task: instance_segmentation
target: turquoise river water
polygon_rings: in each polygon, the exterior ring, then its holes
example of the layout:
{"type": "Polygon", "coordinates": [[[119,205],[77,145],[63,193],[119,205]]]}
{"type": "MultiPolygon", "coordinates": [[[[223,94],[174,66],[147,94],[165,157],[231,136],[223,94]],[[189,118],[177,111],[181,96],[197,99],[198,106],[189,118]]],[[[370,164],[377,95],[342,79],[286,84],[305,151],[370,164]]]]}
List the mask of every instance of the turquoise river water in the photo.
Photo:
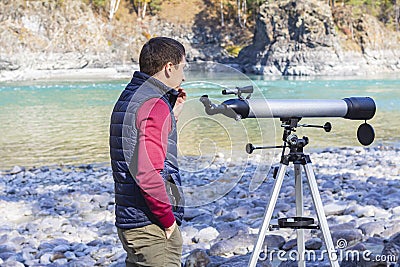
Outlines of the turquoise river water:
{"type": "MultiPolygon", "coordinates": [[[[109,161],[108,148],[108,131],[110,115],[115,102],[128,80],[99,81],[44,81],[9,83],[0,83],[0,169],[7,169],[17,165],[29,167],[58,164],[77,164],[109,161]]],[[[301,79],[250,77],[251,80],[222,74],[190,73],[182,86],[188,92],[188,99],[178,123],[179,133],[179,152],[185,155],[198,155],[202,153],[224,153],[228,150],[239,150],[244,152],[244,145],[248,142],[269,145],[279,144],[281,132],[279,120],[271,119],[235,121],[222,116],[207,116],[198,100],[201,95],[207,94],[215,101],[222,101],[236,96],[221,96],[221,88],[248,85],[252,84],[257,89],[251,98],[263,97],[267,99],[340,99],[353,96],[371,96],[377,103],[377,113],[370,122],[375,128],[376,138],[372,146],[398,146],[400,139],[400,75],[373,77],[317,78],[301,78],[301,79]]],[[[322,124],[329,120],[333,126],[332,132],[326,133],[319,129],[309,128],[299,129],[299,135],[307,135],[310,139],[309,149],[331,147],[357,146],[356,133],[360,121],[351,121],[340,118],[325,118],[311,119],[304,118],[302,122],[312,124],[322,124]]]]}

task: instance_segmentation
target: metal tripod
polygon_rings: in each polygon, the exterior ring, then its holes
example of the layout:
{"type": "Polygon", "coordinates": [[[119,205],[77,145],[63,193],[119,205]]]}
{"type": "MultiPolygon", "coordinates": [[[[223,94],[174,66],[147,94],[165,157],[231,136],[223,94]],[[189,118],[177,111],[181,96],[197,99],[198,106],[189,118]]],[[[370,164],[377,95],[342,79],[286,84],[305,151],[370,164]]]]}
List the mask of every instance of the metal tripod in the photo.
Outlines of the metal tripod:
{"type": "MultiPolygon", "coordinates": [[[[298,125],[299,118],[285,120],[281,127],[285,127],[283,138],[284,142],[283,150],[279,167],[270,199],[259,231],[258,238],[253,250],[248,266],[255,267],[257,263],[265,237],[268,231],[274,228],[291,228],[297,230],[298,264],[299,267],[305,267],[305,250],[304,229],[321,229],[330,263],[331,267],[339,267],[337,256],[329,229],[323,206],[309,155],[303,154],[303,147],[308,144],[308,138],[304,137],[300,139],[296,135],[292,133],[298,125]],[[291,161],[294,165],[295,179],[296,215],[297,217],[280,219],[278,221],[278,225],[270,225],[271,218],[279,195],[287,167],[291,161]],[[304,213],[303,198],[303,186],[301,172],[301,166],[303,167],[312,196],[313,203],[318,217],[319,225],[313,225],[315,220],[303,217],[304,213]],[[289,153],[285,154],[285,147],[290,149],[289,153]]],[[[249,154],[255,149],[272,148],[270,147],[258,147],[248,144],[246,149],[249,154]]],[[[301,125],[307,127],[319,127],[317,126],[301,125]]],[[[264,253],[268,253],[265,248],[264,253]]]]}

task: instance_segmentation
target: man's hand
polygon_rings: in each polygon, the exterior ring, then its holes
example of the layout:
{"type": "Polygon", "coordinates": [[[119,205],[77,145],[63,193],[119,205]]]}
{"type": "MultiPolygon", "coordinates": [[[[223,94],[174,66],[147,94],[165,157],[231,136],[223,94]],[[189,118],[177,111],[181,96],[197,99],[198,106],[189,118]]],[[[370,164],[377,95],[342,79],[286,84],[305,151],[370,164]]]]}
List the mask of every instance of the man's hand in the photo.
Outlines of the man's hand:
{"type": "Polygon", "coordinates": [[[168,228],[165,228],[166,238],[169,239],[177,226],[176,221],[174,221],[173,225],[168,228]]]}
{"type": "Polygon", "coordinates": [[[187,96],[185,90],[183,88],[179,88],[178,90],[179,94],[177,99],[175,103],[174,109],[173,110],[175,117],[176,120],[178,120],[178,118],[182,111],[184,102],[186,101],[187,96]]]}

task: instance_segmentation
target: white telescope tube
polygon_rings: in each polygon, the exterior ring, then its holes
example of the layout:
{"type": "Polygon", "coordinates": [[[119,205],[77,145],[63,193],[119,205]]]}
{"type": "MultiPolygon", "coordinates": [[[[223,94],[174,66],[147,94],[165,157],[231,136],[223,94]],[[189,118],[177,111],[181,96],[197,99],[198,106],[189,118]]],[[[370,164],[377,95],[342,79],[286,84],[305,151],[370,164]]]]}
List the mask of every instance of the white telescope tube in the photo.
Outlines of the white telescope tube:
{"type": "Polygon", "coordinates": [[[221,105],[212,104],[207,95],[203,95],[199,100],[204,104],[207,115],[221,114],[235,119],[256,118],[285,118],[328,117],[341,117],[353,120],[367,120],[373,118],[377,109],[374,101],[371,97],[355,97],[345,98],[341,100],[313,99],[273,99],[269,100],[261,99],[245,99],[241,98],[225,100],[221,105]]]}
{"type": "Polygon", "coordinates": [[[302,100],[295,100],[277,99],[277,100],[249,99],[247,101],[250,108],[247,118],[282,118],[301,117],[299,118],[308,117],[343,117],[346,115],[348,107],[345,101],[341,100],[312,100],[308,99],[302,100]]]}

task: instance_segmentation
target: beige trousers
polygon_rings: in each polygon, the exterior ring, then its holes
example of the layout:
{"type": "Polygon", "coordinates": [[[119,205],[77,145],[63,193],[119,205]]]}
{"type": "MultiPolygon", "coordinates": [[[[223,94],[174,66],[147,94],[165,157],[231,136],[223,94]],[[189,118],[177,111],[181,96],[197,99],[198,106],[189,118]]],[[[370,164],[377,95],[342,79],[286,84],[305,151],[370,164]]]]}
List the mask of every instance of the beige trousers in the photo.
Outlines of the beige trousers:
{"type": "Polygon", "coordinates": [[[127,229],[122,229],[118,228],[118,235],[126,252],[127,252],[126,265],[128,267],[148,266],[155,267],[181,267],[182,242],[183,244],[181,233],[179,227],[177,226],[169,239],[166,238],[165,231],[157,225],[152,224],[141,228],[127,229]]]}

